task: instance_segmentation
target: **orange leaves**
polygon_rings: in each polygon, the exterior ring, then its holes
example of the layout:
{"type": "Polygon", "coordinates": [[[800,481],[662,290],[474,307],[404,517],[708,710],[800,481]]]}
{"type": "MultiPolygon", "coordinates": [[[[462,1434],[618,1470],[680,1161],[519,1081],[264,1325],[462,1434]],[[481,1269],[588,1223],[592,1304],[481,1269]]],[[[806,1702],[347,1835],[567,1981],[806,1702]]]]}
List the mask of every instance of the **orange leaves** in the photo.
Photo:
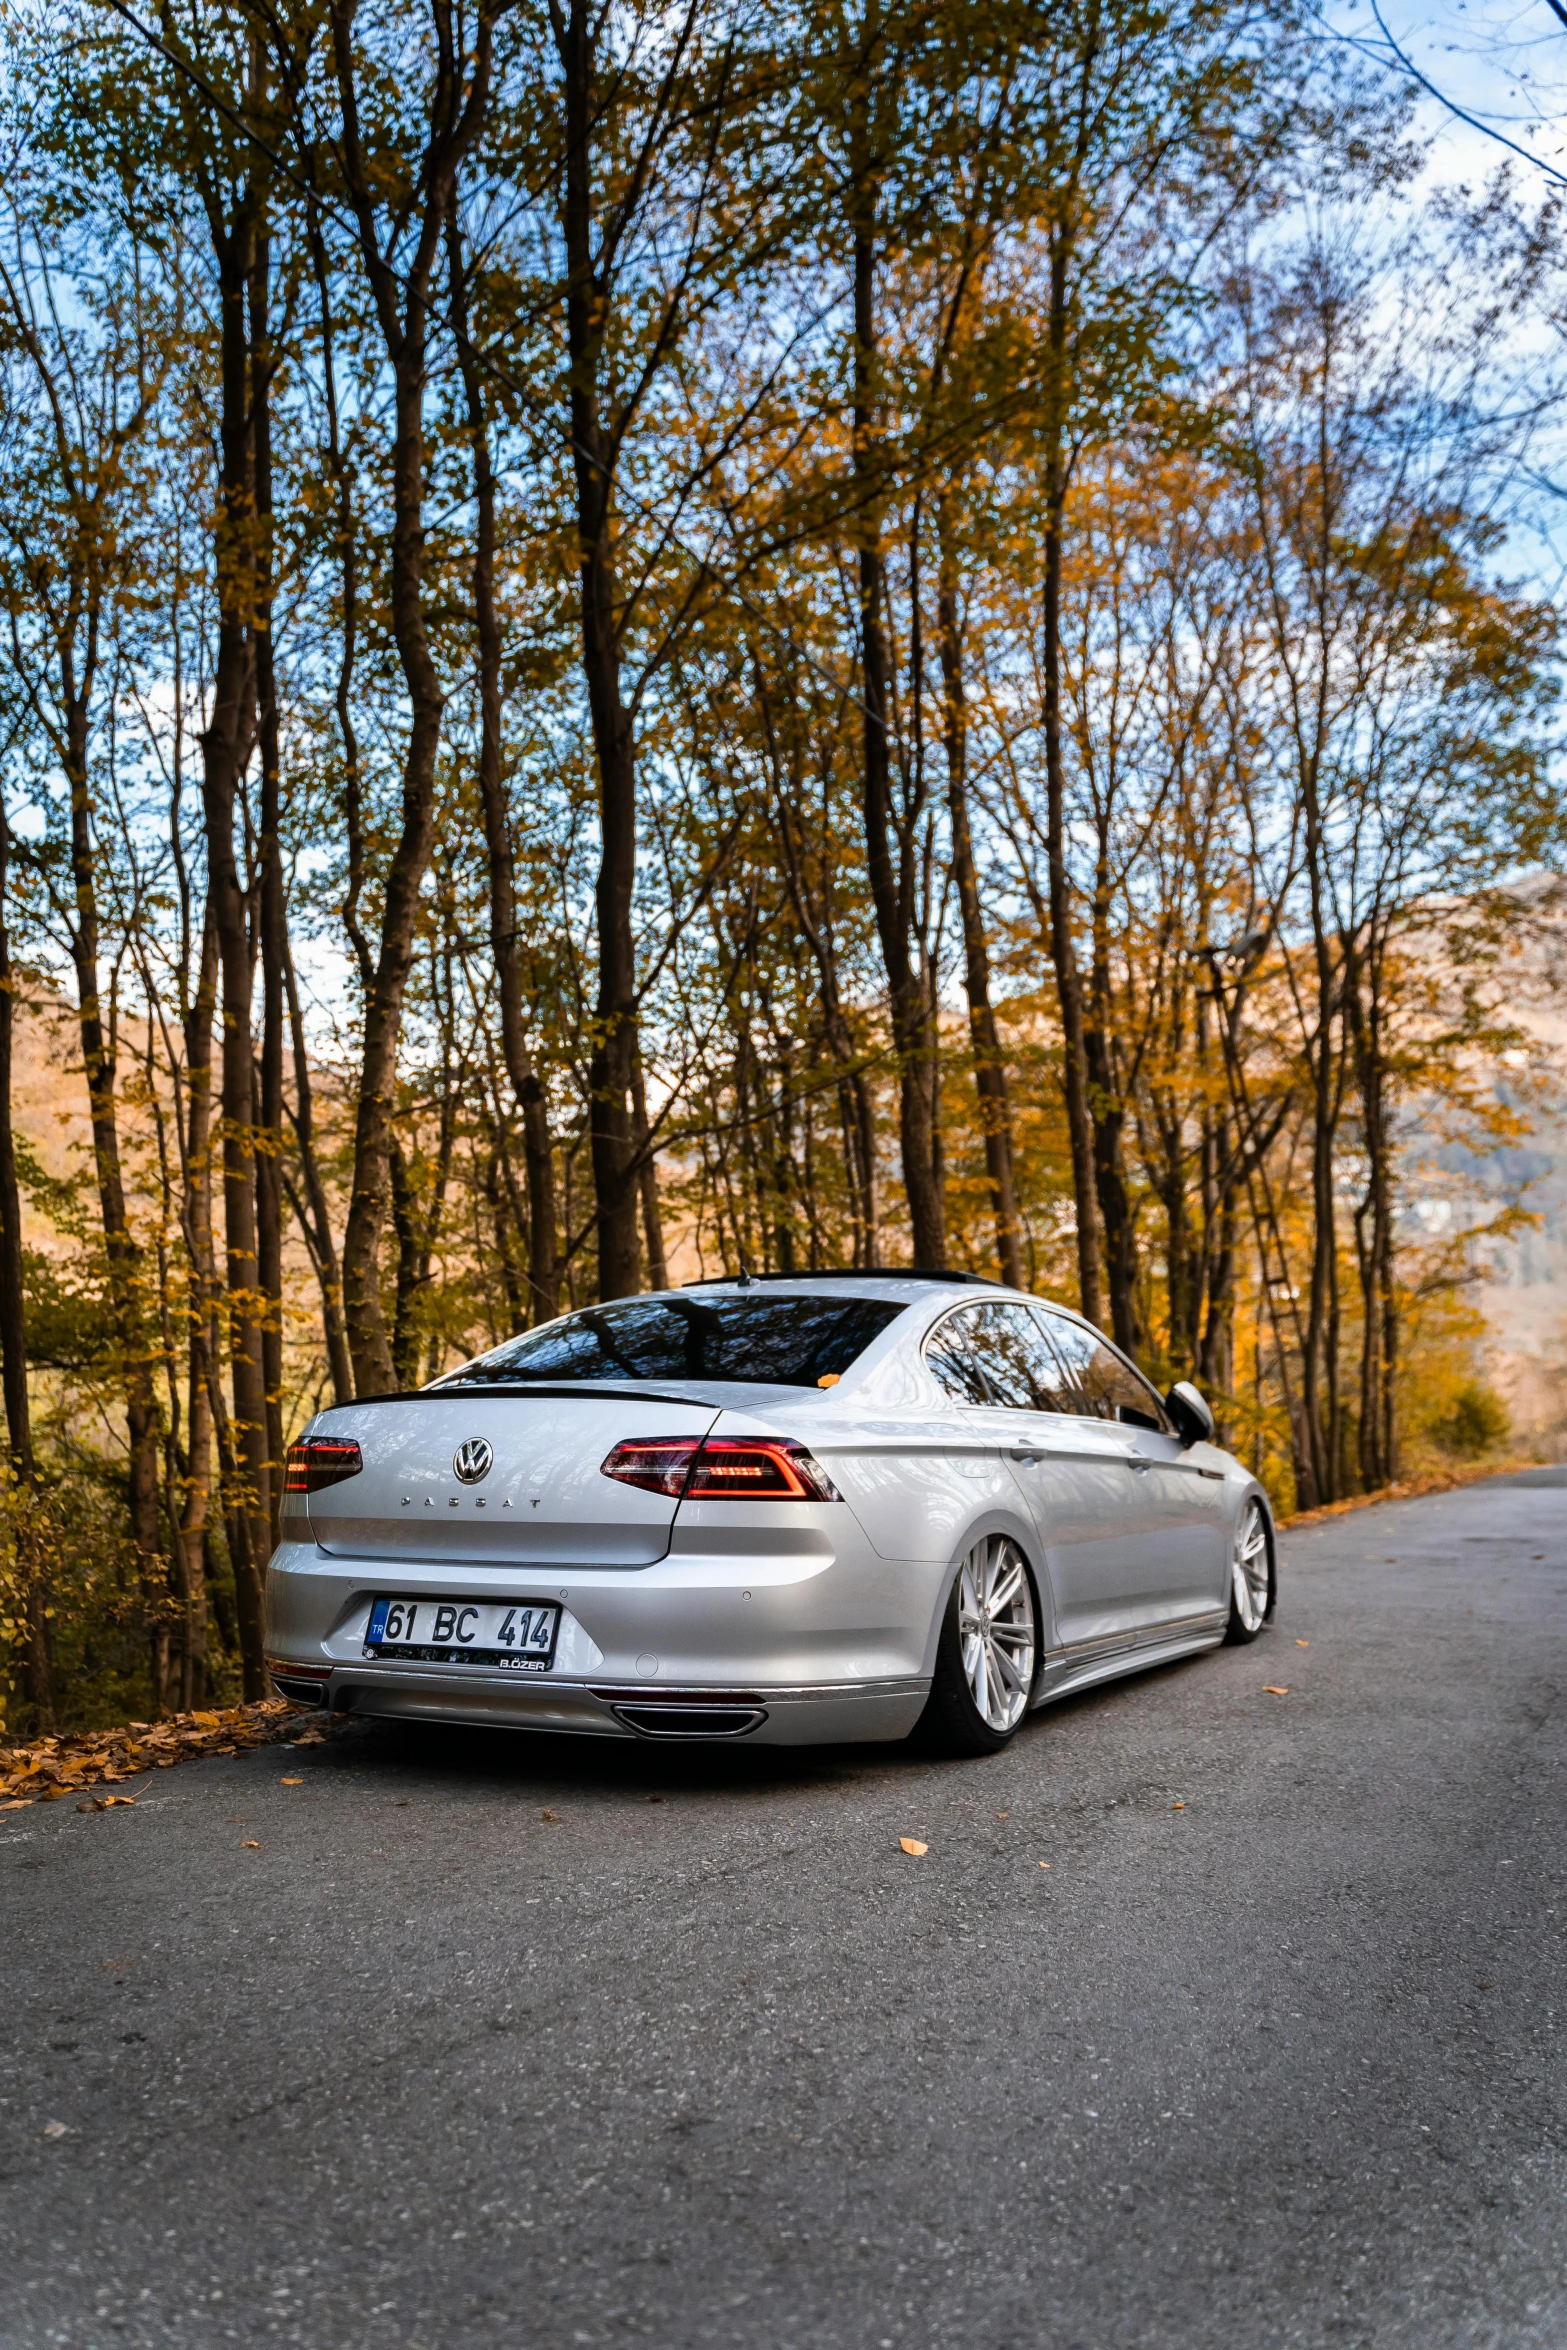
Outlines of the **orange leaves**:
{"type": "Polygon", "coordinates": [[[912,1857],[923,1857],[928,1851],[928,1845],[918,1839],[906,1836],[899,1839],[901,1852],[912,1857]]]}
{"type": "MultiPolygon", "coordinates": [[[[0,1811],[35,1802],[52,1801],[82,1789],[119,1784],[126,1777],[206,1754],[230,1755],[273,1739],[295,1710],[285,1700],[275,1699],[221,1709],[204,1709],[152,1724],[136,1722],[113,1729],[41,1739],[26,1747],[0,1749],[0,1811]]],[[[121,1796],[77,1808],[100,1809],[133,1801],[121,1796]]]]}

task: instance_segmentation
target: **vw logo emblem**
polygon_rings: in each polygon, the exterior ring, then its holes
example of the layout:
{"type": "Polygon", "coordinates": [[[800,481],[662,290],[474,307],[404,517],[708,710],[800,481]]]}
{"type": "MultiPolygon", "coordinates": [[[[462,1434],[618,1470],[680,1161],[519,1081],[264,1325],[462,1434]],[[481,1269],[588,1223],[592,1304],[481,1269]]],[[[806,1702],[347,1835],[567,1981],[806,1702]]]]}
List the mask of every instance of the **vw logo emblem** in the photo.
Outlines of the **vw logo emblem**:
{"type": "Polygon", "coordinates": [[[470,1439],[462,1444],[453,1456],[453,1468],[457,1478],[467,1484],[476,1484],[484,1479],[493,1464],[493,1448],[485,1439],[470,1439]]]}

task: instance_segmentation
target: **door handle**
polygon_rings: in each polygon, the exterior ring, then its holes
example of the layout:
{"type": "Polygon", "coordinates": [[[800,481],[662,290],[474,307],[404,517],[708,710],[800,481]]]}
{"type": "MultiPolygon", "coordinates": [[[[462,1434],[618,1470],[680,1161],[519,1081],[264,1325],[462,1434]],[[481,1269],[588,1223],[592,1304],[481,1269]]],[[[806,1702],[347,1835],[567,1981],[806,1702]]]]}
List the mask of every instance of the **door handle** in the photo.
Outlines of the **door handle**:
{"type": "Polygon", "coordinates": [[[1140,1474],[1146,1474],[1152,1465],[1147,1459],[1133,1458],[1128,1464],[1133,1471],[1140,1474]]]}
{"type": "Polygon", "coordinates": [[[1042,1456],[1038,1452],[1030,1451],[1012,1451],[1009,1456],[1013,1461],[1026,1465],[1037,1465],[1042,1456]]]}

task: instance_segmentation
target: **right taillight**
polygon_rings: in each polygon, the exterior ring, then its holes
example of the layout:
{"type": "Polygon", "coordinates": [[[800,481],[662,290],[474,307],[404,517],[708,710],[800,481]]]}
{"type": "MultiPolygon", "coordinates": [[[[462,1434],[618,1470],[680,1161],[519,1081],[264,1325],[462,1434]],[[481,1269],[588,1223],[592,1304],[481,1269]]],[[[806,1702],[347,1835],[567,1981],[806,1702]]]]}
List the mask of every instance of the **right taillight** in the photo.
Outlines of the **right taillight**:
{"type": "Polygon", "coordinates": [[[624,1441],[616,1445],[601,1465],[603,1475],[674,1498],[714,1500],[779,1499],[840,1500],[841,1496],[806,1447],[791,1440],[768,1438],[655,1438],[624,1441]]]}
{"type": "Polygon", "coordinates": [[[324,1437],[302,1439],[289,1447],[284,1485],[287,1492],[307,1494],[318,1491],[359,1474],[363,1465],[358,1441],[324,1437]]]}

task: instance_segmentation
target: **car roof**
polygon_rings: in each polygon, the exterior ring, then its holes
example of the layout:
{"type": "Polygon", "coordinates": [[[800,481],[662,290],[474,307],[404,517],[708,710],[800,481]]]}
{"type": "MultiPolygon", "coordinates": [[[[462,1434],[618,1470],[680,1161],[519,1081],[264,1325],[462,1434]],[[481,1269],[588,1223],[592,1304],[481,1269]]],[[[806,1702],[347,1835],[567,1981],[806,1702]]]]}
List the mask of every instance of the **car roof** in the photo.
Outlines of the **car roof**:
{"type": "Polygon", "coordinates": [[[907,1305],[923,1300],[933,1307],[957,1302],[965,1291],[993,1298],[1046,1306],[1078,1322],[1083,1319],[1075,1310],[1052,1299],[1040,1298],[980,1275],[958,1271],[913,1269],[837,1270],[717,1276],[684,1284],[682,1290],[657,1293],[668,1296],[685,1295],[711,1290],[816,1295],[848,1295],[882,1299],[907,1305]]]}

